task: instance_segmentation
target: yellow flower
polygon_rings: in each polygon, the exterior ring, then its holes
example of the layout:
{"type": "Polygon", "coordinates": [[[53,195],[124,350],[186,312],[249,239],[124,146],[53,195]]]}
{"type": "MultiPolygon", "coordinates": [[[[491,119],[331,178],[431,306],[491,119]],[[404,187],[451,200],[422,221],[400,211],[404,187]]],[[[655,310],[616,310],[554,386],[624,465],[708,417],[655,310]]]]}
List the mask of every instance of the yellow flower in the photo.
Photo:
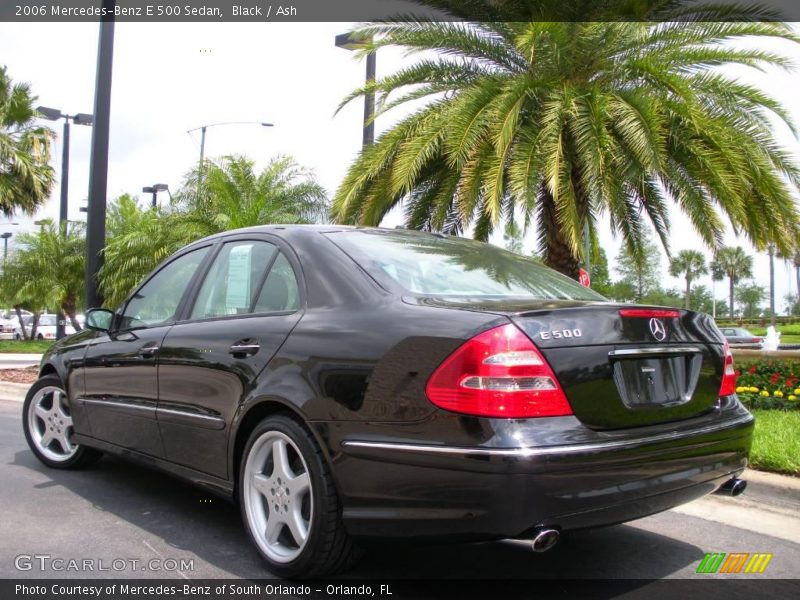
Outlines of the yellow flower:
{"type": "MultiPolygon", "coordinates": [[[[756,387],[752,386],[747,390],[753,393],[756,393],[760,390],[756,387]]],[[[800,393],[799,391],[798,393],[800,393]]]]}
{"type": "Polygon", "coordinates": [[[770,395],[768,391],[764,390],[759,394],[763,397],[769,397],[770,395]]]}
{"type": "Polygon", "coordinates": [[[795,396],[796,395],[800,395],[800,388],[796,388],[794,391],[795,396]]]}
{"type": "Polygon", "coordinates": [[[776,390],[773,395],[776,397],[781,398],[784,396],[783,392],[779,390],[776,390]]]}
{"type": "Polygon", "coordinates": [[[797,400],[797,396],[793,395],[789,395],[787,399],[790,401],[795,401],[797,400]]]}
{"type": "Polygon", "coordinates": [[[740,386],[738,387],[737,387],[735,391],[737,394],[740,393],[747,391],[745,387],[740,386]]]}

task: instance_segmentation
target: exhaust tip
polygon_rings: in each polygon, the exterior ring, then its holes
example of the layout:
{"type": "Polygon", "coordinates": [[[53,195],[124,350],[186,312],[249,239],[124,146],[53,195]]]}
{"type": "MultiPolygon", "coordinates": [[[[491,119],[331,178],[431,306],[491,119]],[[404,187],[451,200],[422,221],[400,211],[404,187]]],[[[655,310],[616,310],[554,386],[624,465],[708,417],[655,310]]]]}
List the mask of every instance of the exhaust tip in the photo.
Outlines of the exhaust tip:
{"type": "Polygon", "coordinates": [[[531,547],[534,552],[540,553],[548,551],[556,545],[560,537],[560,533],[558,530],[549,528],[543,528],[535,532],[531,542],[531,547]]]}
{"type": "Polygon", "coordinates": [[[734,497],[741,495],[746,490],[747,484],[745,480],[735,477],[733,477],[722,485],[717,491],[716,493],[728,495],[734,497]]]}

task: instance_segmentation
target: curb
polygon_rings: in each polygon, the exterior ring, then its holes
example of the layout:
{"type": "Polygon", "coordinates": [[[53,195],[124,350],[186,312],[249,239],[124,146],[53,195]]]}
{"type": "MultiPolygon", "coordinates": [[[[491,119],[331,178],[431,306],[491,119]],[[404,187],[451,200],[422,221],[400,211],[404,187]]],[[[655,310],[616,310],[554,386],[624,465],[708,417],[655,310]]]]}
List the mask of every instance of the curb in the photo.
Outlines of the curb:
{"type": "Polygon", "coordinates": [[[741,478],[756,485],[760,488],[767,488],[778,495],[790,495],[800,499],[800,477],[796,477],[769,472],[756,470],[749,468],[742,474],[741,478]]]}
{"type": "Polygon", "coordinates": [[[0,400],[4,400],[20,402],[24,402],[27,393],[31,386],[30,384],[24,384],[0,381],[0,400]]]}

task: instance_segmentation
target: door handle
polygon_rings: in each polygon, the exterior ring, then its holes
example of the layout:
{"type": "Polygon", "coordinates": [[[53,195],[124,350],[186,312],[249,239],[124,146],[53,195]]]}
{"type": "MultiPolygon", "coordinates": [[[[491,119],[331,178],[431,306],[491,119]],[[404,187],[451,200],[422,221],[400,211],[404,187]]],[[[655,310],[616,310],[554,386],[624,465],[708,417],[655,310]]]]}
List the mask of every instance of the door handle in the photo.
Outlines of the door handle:
{"type": "Polygon", "coordinates": [[[235,356],[238,355],[251,356],[257,353],[260,349],[260,345],[257,341],[243,340],[234,344],[230,348],[229,353],[235,356]]]}
{"type": "Polygon", "coordinates": [[[141,357],[146,358],[151,358],[159,351],[160,347],[155,344],[149,344],[139,348],[138,353],[141,357]]]}

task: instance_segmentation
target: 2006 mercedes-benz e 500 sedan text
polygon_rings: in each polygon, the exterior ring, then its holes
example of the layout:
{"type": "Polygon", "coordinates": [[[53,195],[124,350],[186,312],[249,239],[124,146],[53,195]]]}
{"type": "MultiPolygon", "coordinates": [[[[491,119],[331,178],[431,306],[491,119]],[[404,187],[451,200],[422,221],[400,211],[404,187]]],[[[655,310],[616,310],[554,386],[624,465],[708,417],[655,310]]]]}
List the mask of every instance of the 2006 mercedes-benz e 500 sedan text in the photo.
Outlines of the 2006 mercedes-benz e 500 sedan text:
{"type": "Polygon", "coordinates": [[[735,374],[728,346],[709,316],[691,311],[615,304],[534,261],[472,240],[409,231],[315,226],[266,226],[225,233],[193,243],[163,263],[115,313],[100,309],[87,313],[87,329],[56,343],[41,360],[41,377],[28,394],[22,420],[31,449],[48,467],[71,468],[87,465],[103,451],[138,459],[237,499],[250,537],[274,573],[289,576],[317,576],[346,568],[358,556],[353,540],[373,536],[461,540],[528,539],[536,550],[548,549],[563,531],[623,522],[661,511],[717,490],[740,491],[754,420],[734,394],[735,374]]]}

